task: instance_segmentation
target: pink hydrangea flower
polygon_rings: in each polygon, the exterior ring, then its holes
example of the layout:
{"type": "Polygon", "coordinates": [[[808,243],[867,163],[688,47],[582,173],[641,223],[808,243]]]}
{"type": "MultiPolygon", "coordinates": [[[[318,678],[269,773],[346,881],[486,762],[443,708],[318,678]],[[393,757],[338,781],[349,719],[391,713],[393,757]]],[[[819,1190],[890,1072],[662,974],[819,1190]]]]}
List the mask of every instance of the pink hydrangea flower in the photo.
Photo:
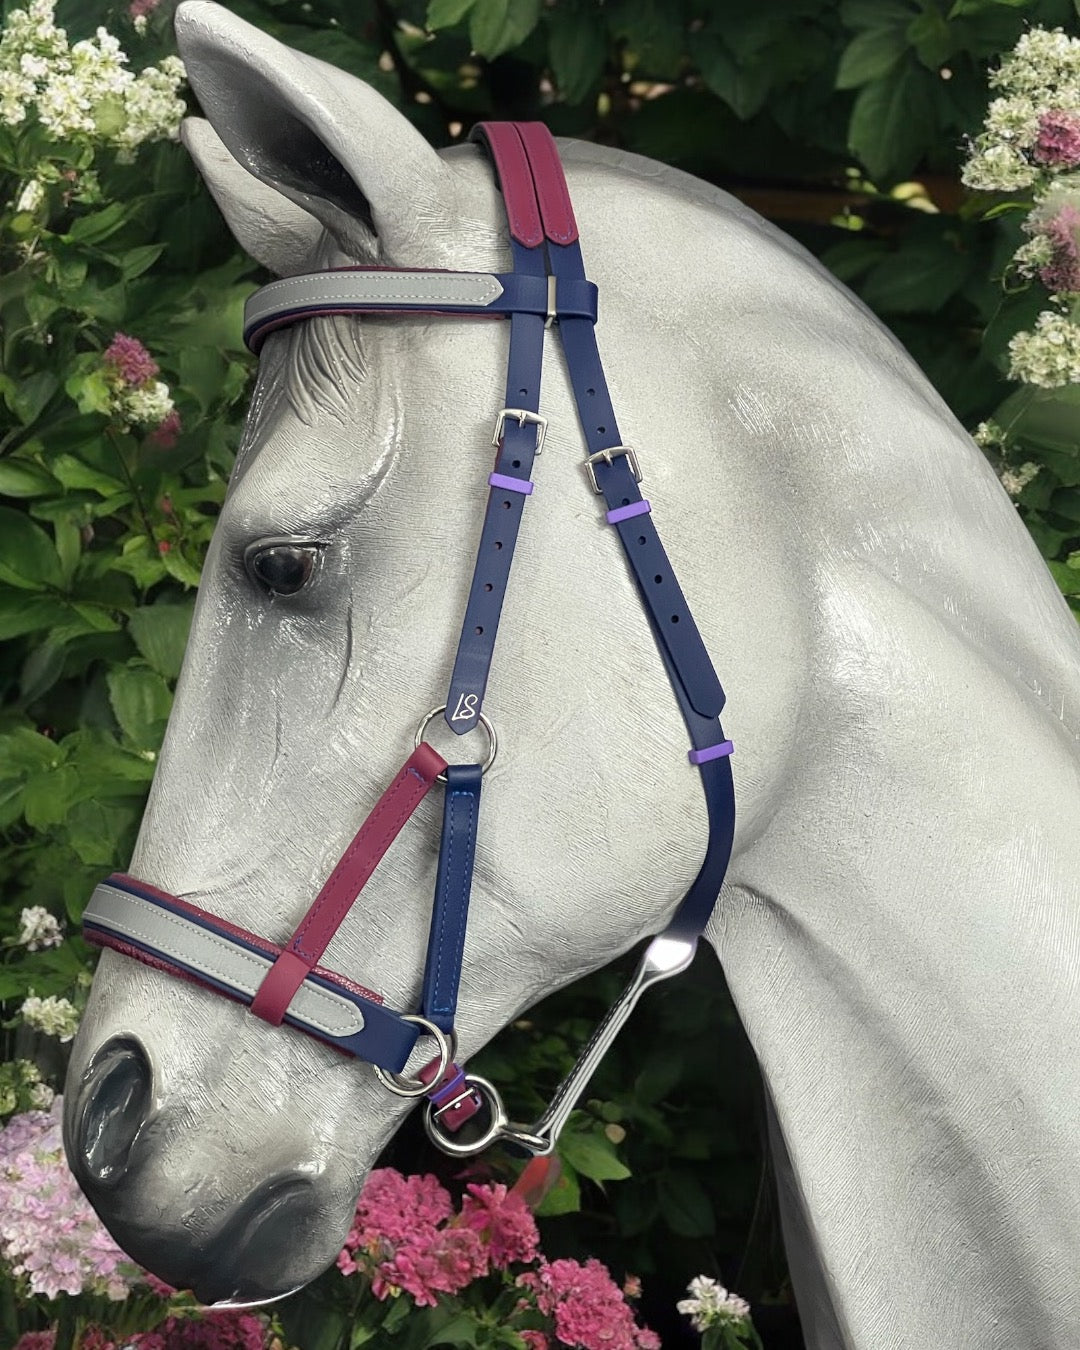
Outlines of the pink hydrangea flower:
{"type": "Polygon", "coordinates": [[[15,1343],[14,1350],[54,1350],[55,1340],[55,1330],[36,1332],[28,1332],[22,1335],[19,1340],[15,1343]]]}
{"type": "Polygon", "coordinates": [[[1039,224],[1037,231],[1049,240],[1053,250],[1051,261],[1039,269],[1039,277],[1051,292],[1060,294],[1080,291],[1080,209],[1067,201],[1060,206],[1056,213],[1039,224]]]}
{"type": "Polygon", "coordinates": [[[31,1292],[53,1299],[60,1293],[75,1295],[88,1291],[121,1301],[142,1274],[111,1238],[81,1193],[64,1159],[61,1136],[62,1101],[58,1096],[49,1112],[34,1111],[14,1116],[0,1133],[0,1255],[9,1263],[14,1274],[27,1276],[31,1292]]]}
{"type": "Polygon", "coordinates": [[[550,1350],[550,1343],[547,1337],[543,1332],[535,1330],[523,1330],[520,1334],[528,1350],[550,1350]]]}
{"type": "Polygon", "coordinates": [[[372,1289],[377,1298],[384,1299],[399,1288],[409,1293],[419,1307],[437,1305],[439,1293],[455,1294],[488,1272],[487,1255],[479,1235],[473,1230],[459,1227],[439,1230],[433,1237],[420,1241],[404,1241],[391,1259],[380,1264],[372,1282],[372,1289]]]}
{"type": "Polygon", "coordinates": [[[593,1257],[583,1264],[571,1259],[560,1259],[550,1263],[542,1261],[537,1273],[530,1272],[518,1278],[518,1286],[531,1290],[540,1311],[554,1320],[556,1339],[563,1344],[589,1350],[660,1350],[660,1340],[652,1331],[636,1326],[632,1312],[606,1267],[593,1257]]]}
{"type": "Polygon", "coordinates": [[[153,1331],[139,1333],[125,1342],[125,1349],[138,1350],[265,1350],[267,1335],[266,1326],[260,1318],[250,1313],[224,1312],[207,1314],[196,1319],[173,1315],[153,1331]]]}
{"type": "Polygon", "coordinates": [[[150,14],[158,7],[160,0],[131,0],[128,9],[129,17],[133,19],[145,18],[150,14]]]}
{"type": "Polygon", "coordinates": [[[486,1239],[491,1265],[503,1270],[512,1262],[531,1262],[537,1258],[539,1247],[539,1235],[534,1218],[522,1199],[500,1183],[486,1185],[473,1183],[468,1186],[461,1207],[462,1222],[469,1228],[478,1232],[486,1239]]]}
{"type": "Polygon", "coordinates": [[[182,425],[179,413],[174,408],[149,434],[147,439],[150,444],[165,449],[172,449],[176,444],[182,425]]]}
{"type": "Polygon", "coordinates": [[[1039,128],[1033,151],[1033,157],[1041,164],[1056,168],[1073,168],[1080,164],[1080,117],[1076,113],[1059,110],[1051,110],[1041,114],[1039,118],[1039,128]]]}
{"type": "Polygon", "coordinates": [[[154,378],[159,374],[159,367],[139,340],[117,331],[102,358],[105,364],[111,368],[124,385],[134,387],[154,378]]]}
{"type": "Polygon", "coordinates": [[[433,1232],[437,1226],[451,1217],[454,1211],[451,1197],[435,1176],[430,1174],[405,1177],[393,1168],[372,1171],[358,1200],[354,1229],[359,1237],[353,1242],[351,1232],[349,1245],[377,1250],[382,1240],[397,1243],[433,1232]]]}

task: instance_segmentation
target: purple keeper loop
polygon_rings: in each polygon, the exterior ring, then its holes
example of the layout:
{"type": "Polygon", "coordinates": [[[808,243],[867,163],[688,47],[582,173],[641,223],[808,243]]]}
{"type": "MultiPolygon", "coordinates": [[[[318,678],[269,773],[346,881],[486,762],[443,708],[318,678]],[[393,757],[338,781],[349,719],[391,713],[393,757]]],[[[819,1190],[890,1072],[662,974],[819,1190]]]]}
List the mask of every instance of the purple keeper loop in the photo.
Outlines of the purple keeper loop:
{"type": "Polygon", "coordinates": [[[613,525],[640,515],[652,512],[649,500],[643,499],[637,502],[615,508],[606,513],[606,519],[608,523],[613,525]]]}
{"type": "Polygon", "coordinates": [[[465,1085],[465,1079],[464,1070],[459,1066],[453,1065],[454,1073],[452,1077],[441,1084],[437,1089],[426,1094],[431,1101],[437,1106],[441,1106],[461,1093],[465,1085]]]}
{"type": "Polygon", "coordinates": [[[731,755],[734,749],[732,740],[725,741],[702,749],[691,750],[688,754],[689,762],[694,765],[699,765],[720,758],[731,755]]]}
{"type": "Polygon", "coordinates": [[[531,481],[523,480],[494,472],[489,477],[489,484],[494,487],[517,492],[527,496],[533,493],[534,485],[531,481]]]}

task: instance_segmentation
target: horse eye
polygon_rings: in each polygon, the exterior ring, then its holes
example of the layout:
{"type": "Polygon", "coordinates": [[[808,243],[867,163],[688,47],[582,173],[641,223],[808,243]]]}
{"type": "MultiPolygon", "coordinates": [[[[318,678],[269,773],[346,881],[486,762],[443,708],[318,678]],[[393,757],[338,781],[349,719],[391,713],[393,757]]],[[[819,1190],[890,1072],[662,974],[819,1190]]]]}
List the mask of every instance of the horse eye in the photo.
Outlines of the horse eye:
{"type": "Polygon", "coordinates": [[[282,543],[251,547],[247,552],[245,562],[250,575],[261,585],[274,595],[290,596],[297,593],[309,582],[313,574],[318,554],[317,546],[282,543]]]}

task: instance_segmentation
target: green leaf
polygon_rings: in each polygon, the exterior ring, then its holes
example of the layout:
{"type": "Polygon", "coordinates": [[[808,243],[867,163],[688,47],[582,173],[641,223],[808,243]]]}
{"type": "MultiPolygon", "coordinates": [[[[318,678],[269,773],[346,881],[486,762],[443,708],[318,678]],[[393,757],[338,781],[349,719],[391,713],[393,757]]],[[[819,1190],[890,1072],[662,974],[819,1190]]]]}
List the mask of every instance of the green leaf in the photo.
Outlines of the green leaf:
{"type": "Polygon", "coordinates": [[[460,22],[473,6],[477,0],[430,0],[428,7],[425,23],[428,29],[433,31],[443,28],[452,26],[460,22]]]}
{"type": "Polygon", "coordinates": [[[24,725],[0,737],[0,760],[6,775],[13,772],[22,774],[60,765],[65,760],[65,752],[53,740],[24,725]]]}
{"type": "Polygon", "coordinates": [[[1067,564],[1052,561],[1048,561],[1047,565],[1056,582],[1064,595],[1069,596],[1080,596],[1080,572],[1067,564]]]}
{"type": "Polygon", "coordinates": [[[23,512],[0,506],[0,579],[21,589],[42,590],[48,587],[59,587],[62,580],[60,560],[48,535],[23,512]]]}
{"type": "Polygon", "coordinates": [[[0,591],[0,640],[7,640],[33,632],[52,628],[71,619],[70,611],[60,600],[47,596],[23,592],[16,593],[0,591]]]}
{"type": "Polygon", "coordinates": [[[853,89],[885,76],[905,54],[908,44],[902,27],[868,29],[856,35],[842,53],[835,81],[836,89],[853,89]]]}
{"type": "Polygon", "coordinates": [[[165,244],[146,244],[127,250],[112,260],[118,266],[124,279],[131,280],[147,271],[165,250],[165,244]]]}
{"type": "Polygon", "coordinates": [[[755,115],[764,105],[773,77],[772,70],[768,62],[744,63],[733,56],[720,39],[710,34],[703,34],[695,46],[695,57],[706,85],[731,108],[740,119],[747,120],[755,115]]]}
{"type": "Polygon", "coordinates": [[[715,1221],[712,1206],[705,1190],[700,1182],[693,1174],[669,1170],[661,1174],[658,1180],[658,1190],[661,1215],[673,1232],[682,1237],[700,1238],[710,1236],[715,1230],[715,1221]]]}
{"type": "Polygon", "coordinates": [[[473,48],[481,55],[490,60],[520,44],[528,37],[538,23],[541,10],[541,0],[474,0],[469,16],[469,34],[473,48]]]}
{"type": "Polygon", "coordinates": [[[878,262],[869,273],[860,289],[861,298],[878,313],[936,312],[966,281],[971,263],[943,238],[910,241],[878,262]]]}
{"type": "Polygon", "coordinates": [[[60,824],[64,819],[68,811],[78,798],[81,784],[78,773],[71,765],[60,765],[54,768],[32,775],[27,781],[24,792],[23,809],[27,823],[34,828],[43,829],[60,824]]]}
{"type": "Polygon", "coordinates": [[[849,126],[848,145],[875,180],[895,180],[909,173],[915,166],[929,141],[932,131],[932,75],[909,60],[884,78],[867,83],[857,96],[849,126]]]}
{"type": "Polygon", "coordinates": [[[585,9],[571,10],[557,7],[549,12],[547,19],[549,30],[548,50],[556,85],[567,103],[576,104],[585,99],[602,75],[608,52],[606,30],[601,13],[588,5],[585,9]]]}
{"type": "Polygon", "coordinates": [[[130,848],[129,837],[137,826],[142,810],[142,795],[129,803],[105,802],[93,800],[83,800],[72,806],[65,821],[67,842],[84,864],[105,869],[122,866],[130,848]]]}
{"type": "Polygon", "coordinates": [[[624,1180],[632,1173],[617,1156],[614,1145],[601,1131],[564,1131],[559,1144],[559,1155],[579,1174],[597,1182],[608,1180],[624,1180]]]}
{"type": "Polygon", "coordinates": [[[140,653],[154,670],[167,678],[174,679],[179,675],[192,619],[193,602],[187,601],[178,604],[160,603],[136,609],[130,618],[128,628],[140,653]]]}
{"type": "Polygon", "coordinates": [[[85,414],[95,413],[107,416],[111,414],[114,400],[114,394],[103,369],[92,369],[88,371],[72,373],[66,380],[64,386],[67,394],[77,405],[80,413],[85,414]]]}
{"type": "Polygon", "coordinates": [[[535,1210],[537,1217],[552,1217],[564,1214],[580,1212],[581,1206],[580,1186],[576,1173],[565,1165],[556,1183],[545,1195],[535,1210]]]}
{"type": "Polygon", "coordinates": [[[60,385],[55,374],[50,371],[40,371],[22,380],[5,387],[5,401],[12,412],[24,426],[34,422],[44,409],[60,385]]]}
{"type": "Polygon", "coordinates": [[[8,458],[0,461],[0,494],[17,498],[32,498],[55,492],[57,485],[56,480],[43,468],[34,462],[22,459],[8,458]]]}
{"type": "Polygon", "coordinates": [[[107,678],[110,702],[118,723],[133,743],[141,749],[156,751],[159,747],[171,706],[172,695],[163,678],[154,671],[134,666],[112,668],[108,673],[107,678]]]}
{"type": "Polygon", "coordinates": [[[52,460],[51,466],[54,474],[66,488],[92,490],[104,497],[116,495],[125,491],[125,484],[118,479],[100,471],[71,454],[61,454],[52,460]]]}
{"type": "Polygon", "coordinates": [[[84,244],[94,244],[99,243],[118,231],[125,223],[129,208],[126,200],[111,203],[103,209],[81,217],[74,222],[68,234],[65,238],[65,242],[78,242],[84,244]]]}
{"type": "Polygon", "coordinates": [[[201,579],[200,571],[191,564],[175,549],[171,549],[160,556],[165,569],[169,574],[189,587],[197,587],[201,579]]]}
{"type": "Polygon", "coordinates": [[[957,44],[947,22],[936,8],[928,7],[908,26],[907,37],[923,65],[932,70],[938,70],[954,52],[957,44]]]}

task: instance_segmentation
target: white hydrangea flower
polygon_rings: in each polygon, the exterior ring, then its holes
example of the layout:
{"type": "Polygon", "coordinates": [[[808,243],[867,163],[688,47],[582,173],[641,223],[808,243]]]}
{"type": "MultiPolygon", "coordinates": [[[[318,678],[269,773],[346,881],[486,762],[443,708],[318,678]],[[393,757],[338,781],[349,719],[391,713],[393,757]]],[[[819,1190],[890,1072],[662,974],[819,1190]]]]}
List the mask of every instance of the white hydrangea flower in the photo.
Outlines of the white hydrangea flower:
{"type": "Polygon", "coordinates": [[[1036,182],[1039,176],[1038,170],[1024,159],[1023,155],[1013,146],[1001,143],[987,143],[988,137],[979,137],[975,152],[963,167],[961,178],[964,185],[978,190],[1008,192],[1027,187],[1036,182]]]}
{"type": "Polygon", "coordinates": [[[985,421],[978,424],[972,433],[972,437],[976,444],[984,449],[988,449],[1004,445],[1006,437],[1004,430],[996,423],[992,421],[985,421]]]}
{"type": "Polygon", "coordinates": [[[53,1103],[56,1095],[53,1089],[47,1084],[43,1082],[37,1082],[30,1087],[29,1096],[33,1109],[42,1110],[49,1110],[53,1103]]]}
{"type": "Polygon", "coordinates": [[[1000,67],[990,75],[990,85],[1015,93],[1027,93],[1035,96],[1044,95],[1047,89],[1056,86],[1080,91],[1080,40],[1068,36],[1060,29],[1049,30],[1037,27],[1029,30],[1020,37],[1013,50],[1004,57],[1000,67]]]}
{"type": "Polygon", "coordinates": [[[124,101],[125,125],[112,140],[128,155],[141,144],[162,139],[176,139],[187,107],[177,93],[186,76],[182,61],[174,57],[165,57],[158,67],[148,67],[126,88],[124,101]]]}
{"type": "Polygon", "coordinates": [[[31,951],[61,945],[63,938],[59,921],[44,906],[32,906],[22,908],[20,919],[20,929],[15,941],[17,945],[25,946],[31,951]]]}
{"type": "Polygon", "coordinates": [[[1009,378],[1044,388],[1056,388],[1080,382],[1080,327],[1065,316],[1051,311],[1045,311],[1037,317],[1035,330],[1017,333],[1011,340],[1008,348],[1010,359],[1009,378]]]}
{"type": "Polygon", "coordinates": [[[1044,108],[1040,107],[1033,98],[1025,94],[991,100],[983,127],[988,135],[1007,142],[1011,141],[1026,146],[1033,143],[1038,133],[1039,117],[1044,108]]]}
{"type": "Polygon", "coordinates": [[[27,118],[27,105],[34,98],[36,87],[33,80],[29,79],[17,70],[0,69],[0,121],[9,126],[17,126],[27,118]]]}
{"type": "Polygon", "coordinates": [[[128,423],[140,427],[157,427],[175,410],[168,385],[163,382],[150,380],[137,387],[125,389],[120,393],[117,410],[128,423]]]}
{"type": "Polygon", "coordinates": [[[691,1280],[687,1288],[690,1298],[679,1301],[676,1305],[678,1311],[690,1317],[695,1330],[702,1333],[709,1327],[728,1321],[740,1320],[750,1314],[750,1306],[744,1299],[728,1291],[711,1277],[699,1276],[691,1280]]]}
{"type": "Polygon", "coordinates": [[[1017,468],[1006,468],[1001,471],[999,478],[1007,493],[1013,497],[1018,497],[1023,490],[1040,472],[1040,465],[1027,461],[1017,468]]]}
{"type": "Polygon", "coordinates": [[[43,998],[32,995],[22,1003],[19,1011],[24,1023],[65,1043],[73,1039],[79,1024],[79,1013],[69,1000],[55,996],[43,998]]]}
{"type": "Polygon", "coordinates": [[[1022,275],[1032,278],[1042,269],[1050,264],[1054,256],[1054,249],[1051,241],[1046,235],[1036,234],[1030,240],[1019,247],[1014,254],[1012,261],[1022,275]]]}

